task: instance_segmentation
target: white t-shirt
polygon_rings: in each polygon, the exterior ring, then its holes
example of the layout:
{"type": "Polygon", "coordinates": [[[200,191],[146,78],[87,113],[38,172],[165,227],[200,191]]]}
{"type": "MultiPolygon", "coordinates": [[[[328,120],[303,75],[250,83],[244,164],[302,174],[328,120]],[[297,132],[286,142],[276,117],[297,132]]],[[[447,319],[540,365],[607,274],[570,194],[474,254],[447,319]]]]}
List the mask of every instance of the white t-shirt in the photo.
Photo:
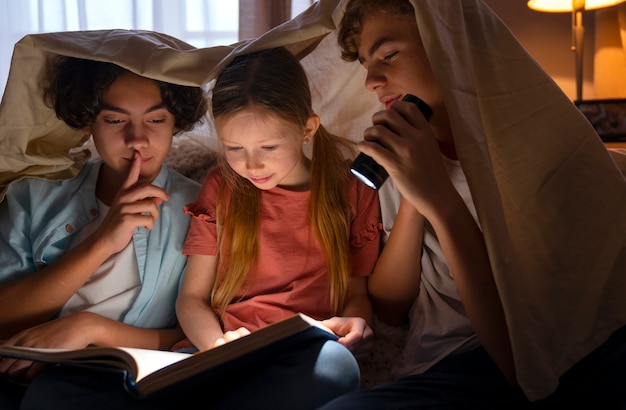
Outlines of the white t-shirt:
{"type": "MultiPolygon", "coordinates": [[[[81,311],[89,311],[114,320],[121,321],[138,294],[141,286],[134,245],[132,239],[124,249],[108,258],[67,302],[61,310],[60,317],[81,311]]],[[[109,209],[105,204],[98,200],[99,217],[81,230],[72,240],[71,248],[75,246],[96,229],[102,222],[109,209]]]]}
{"type": "MultiPolygon", "coordinates": [[[[406,344],[401,358],[394,368],[394,377],[400,377],[422,373],[439,361],[453,352],[458,353],[476,348],[480,345],[461,302],[456,285],[449,271],[442,249],[430,224],[426,220],[421,262],[422,268],[419,294],[409,313],[410,326],[406,344]]],[[[442,157],[452,183],[461,196],[474,218],[478,222],[475,209],[465,175],[459,162],[442,157]]]]}

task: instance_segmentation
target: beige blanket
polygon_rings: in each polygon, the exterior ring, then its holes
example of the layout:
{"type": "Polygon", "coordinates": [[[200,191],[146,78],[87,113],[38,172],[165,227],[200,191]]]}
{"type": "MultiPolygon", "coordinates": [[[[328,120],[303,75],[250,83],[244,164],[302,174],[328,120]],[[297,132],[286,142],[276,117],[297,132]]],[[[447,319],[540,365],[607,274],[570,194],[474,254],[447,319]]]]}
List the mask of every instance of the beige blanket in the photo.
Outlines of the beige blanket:
{"type": "MultiPolygon", "coordinates": [[[[484,233],[512,339],[518,379],[529,398],[538,399],[553,392],[562,373],[605,340],[615,328],[626,325],[626,182],[616,163],[625,164],[617,152],[615,162],[583,116],[524,49],[491,10],[479,0],[412,0],[422,38],[442,89],[453,126],[458,153],[470,185],[484,233]]],[[[38,82],[47,56],[56,53],[116,62],[142,75],[184,84],[208,85],[220,68],[238,54],[284,44],[301,57],[312,82],[316,109],[330,129],[358,140],[372,113],[381,108],[374,95],[363,88],[364,70],[356,63],[341,62],[333,34],[343,10],[340,0],[321,0],[304,13],[255,40],[229,46],[199,49],[163,35],[148,32],[106,31],[28,35],[16,45],[7,88],[0,109],[0,196],[10,182],[28,175],[62,178],[72,175],[82,159],[69,151],[81,145],[86,137],[67,128],[42,103],[38,82]]]]}

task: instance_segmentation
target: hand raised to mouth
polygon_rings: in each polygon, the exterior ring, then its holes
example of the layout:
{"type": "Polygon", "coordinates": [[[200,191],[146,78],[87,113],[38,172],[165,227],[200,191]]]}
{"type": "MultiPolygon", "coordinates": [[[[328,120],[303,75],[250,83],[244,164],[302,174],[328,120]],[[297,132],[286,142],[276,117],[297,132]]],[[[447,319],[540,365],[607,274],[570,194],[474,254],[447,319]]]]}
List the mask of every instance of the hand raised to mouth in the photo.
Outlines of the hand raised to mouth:
{"type": "Polygon", "coordinates": [[[143,227],[148,230],[152,229],[160,214],[159,207],[163,202],[169,200],[169,195],[162,189],[149,183],[143,183],[139,181],[141,166],[141,159],[139,153],[135,152],[126,178],[115,197],[107,214],[100,226],[94,233],[94,237],[112,254],[120,251],[129,243],[136,228],[143,227]]]}

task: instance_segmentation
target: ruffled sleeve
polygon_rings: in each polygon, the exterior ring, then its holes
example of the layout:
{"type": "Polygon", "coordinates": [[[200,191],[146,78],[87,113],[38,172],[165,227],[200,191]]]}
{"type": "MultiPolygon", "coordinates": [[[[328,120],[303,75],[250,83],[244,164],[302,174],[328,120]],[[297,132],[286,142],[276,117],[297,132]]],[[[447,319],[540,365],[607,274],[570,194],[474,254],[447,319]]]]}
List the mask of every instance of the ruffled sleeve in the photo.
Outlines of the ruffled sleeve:
{"type": "Polygon", "coordinates": [[[187,204],[184,208],[184,212],[192,217],[185,243],[182,251],[184,255],[217,255],[217,229],[216,206],[221,176],[219,167],[215,167],[209,173],[205,179],[201,190],[197,198],[194,202],[187,204]]]}
{"type": "Polygon", "coordinates": [[[378,192],[361,183],[355,178],[351,176],[350,199],[350,204],[352,213],[350,239],[351,269],[352,276],[369,276],[372,272],[379,255],[381,240],[384,233],[384,229],[381,218],[380,206],[378,192]]]}

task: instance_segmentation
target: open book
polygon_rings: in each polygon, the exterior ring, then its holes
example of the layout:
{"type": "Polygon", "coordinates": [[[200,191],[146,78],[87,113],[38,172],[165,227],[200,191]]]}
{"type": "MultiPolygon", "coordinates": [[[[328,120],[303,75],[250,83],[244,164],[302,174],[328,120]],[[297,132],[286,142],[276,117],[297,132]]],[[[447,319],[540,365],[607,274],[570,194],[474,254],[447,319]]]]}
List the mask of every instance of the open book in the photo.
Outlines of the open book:
{"type": "Polygon", "coordinates": [[[271,360],[273,356],[283,350],[304,342],[316,340],[337,340],[337,336],[329,329],[304,314],[297,314],[281,321],[276,322],[240,338],[209,350],[193,354],[144,349],[120,347],[90,347],[76,350],[68,349],[54,349],[7,346],[0,346],[0,356],[18,358],[48,363],[81,366],[101,367],[107,369],[118,369],[125,373],[124,386],[130,393],[139,398],[169,394],[178,391],[185,391],[180,384],[193,385],[203,385],[215,387],[258,365],[271,360]]]}

